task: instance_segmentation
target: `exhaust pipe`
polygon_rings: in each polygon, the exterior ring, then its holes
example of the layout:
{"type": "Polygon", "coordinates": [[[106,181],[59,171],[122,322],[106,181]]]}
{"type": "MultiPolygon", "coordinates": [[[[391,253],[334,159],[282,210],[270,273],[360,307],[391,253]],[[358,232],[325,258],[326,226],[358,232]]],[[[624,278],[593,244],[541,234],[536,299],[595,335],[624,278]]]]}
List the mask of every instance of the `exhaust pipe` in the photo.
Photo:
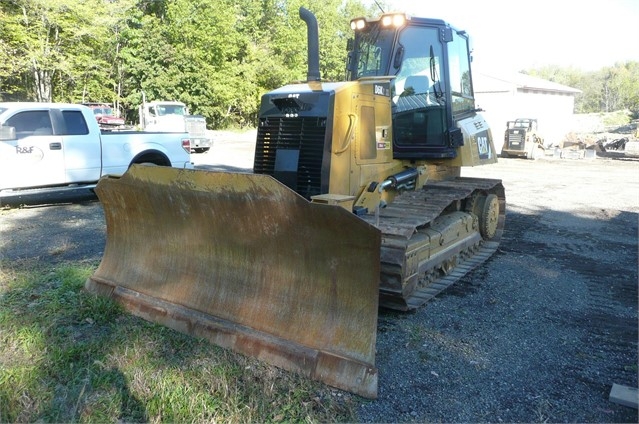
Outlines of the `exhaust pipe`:
{"type": "Polygon", "coordinates": [[[299,12],[300,18],[306,22],[307,26],[307,40],[308,48],[307,58],[308,63],[307,82],[314,81],[321,81],[319,65],[319,40],[317,19],[313,13],[303,7],[300,7],[299,12]]]}

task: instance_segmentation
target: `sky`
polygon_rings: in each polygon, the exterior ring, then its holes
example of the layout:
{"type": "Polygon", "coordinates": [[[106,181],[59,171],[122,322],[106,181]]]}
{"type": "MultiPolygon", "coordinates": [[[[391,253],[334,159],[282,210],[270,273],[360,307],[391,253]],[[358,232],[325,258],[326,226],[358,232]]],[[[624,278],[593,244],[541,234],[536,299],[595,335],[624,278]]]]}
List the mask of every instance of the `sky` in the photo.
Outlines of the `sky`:
{"type": "Polygon", "coordinates": [[[639,61],[639,0],[434,0],[387,0],[393,11],[403,11],[415,16],[442,19],[457,29],[467,31],[471,38],[475,69],[509,72],[552,65],[577,68],[583,71],[594,71],[609,66],[613,66],[616,62],[639,61]]]}

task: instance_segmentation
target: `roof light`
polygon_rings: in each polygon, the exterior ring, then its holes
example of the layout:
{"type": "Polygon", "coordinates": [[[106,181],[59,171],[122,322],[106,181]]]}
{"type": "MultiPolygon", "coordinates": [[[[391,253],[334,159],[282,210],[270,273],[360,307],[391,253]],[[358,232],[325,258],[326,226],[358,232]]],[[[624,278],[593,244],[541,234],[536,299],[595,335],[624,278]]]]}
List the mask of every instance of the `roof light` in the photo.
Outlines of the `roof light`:
{"type": "Polygon", "coordinates": [[[401,14],[397,14],[393,16],[393,24],[394,26],[399,27],[405,24],[406,19],[405,15],[401,14]]]}
{"type": "Polygon", "coordinates": [[[366,23],[365,19],[360,19],[362,18],[358,19],[355,19],[351,21],[351,29],[354,30],[361,30],[365,28],[366,24],[366,23]]]}
{"type": "Polygon", "coordinates": [[[382,26],[388,27],[389,26],[398,27],[403,26],[406,20],[406,16],[403,14],[389,14],[387,15],[382,16],[381,20],[382,26]]]}

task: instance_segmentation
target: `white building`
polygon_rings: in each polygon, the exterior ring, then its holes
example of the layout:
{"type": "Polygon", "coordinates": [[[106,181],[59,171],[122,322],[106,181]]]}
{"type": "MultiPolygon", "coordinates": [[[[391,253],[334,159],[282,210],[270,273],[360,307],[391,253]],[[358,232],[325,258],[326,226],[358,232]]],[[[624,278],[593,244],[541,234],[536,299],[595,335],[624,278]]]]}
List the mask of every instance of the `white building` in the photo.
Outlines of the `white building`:
{"type": "Polygon", "coordinates": [[[546,145],[559,144],[573,127],[574,101],[575,95],[582,92],[580,90],[521,73],[514,73],[503,77],[480,72],[473,72],[474,89],[477,106],[484,110],[483,114],[492,129],[496,149],[500,152],[502,144],[507,121],[514,120],[518,118],[532,118],[538,120],[539,132],[543,135],[546,145]]]}

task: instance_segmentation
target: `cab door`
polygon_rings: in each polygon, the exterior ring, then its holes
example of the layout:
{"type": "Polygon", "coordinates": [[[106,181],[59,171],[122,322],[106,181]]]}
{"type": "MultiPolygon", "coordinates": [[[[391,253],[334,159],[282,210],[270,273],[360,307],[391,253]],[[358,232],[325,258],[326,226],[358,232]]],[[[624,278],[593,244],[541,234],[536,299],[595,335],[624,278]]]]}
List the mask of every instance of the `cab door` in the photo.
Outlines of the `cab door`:
{"type": "Polygon", "coordinates": [[[47,109],[37,110],[19,111],[1,123],[4,127],[15,127],[15,138],[10,140],[0,140],[0,189],[38,187],[65,183],[64,158],[62,142],[62,137],[54,135],[50,114],[47,109]]]}

